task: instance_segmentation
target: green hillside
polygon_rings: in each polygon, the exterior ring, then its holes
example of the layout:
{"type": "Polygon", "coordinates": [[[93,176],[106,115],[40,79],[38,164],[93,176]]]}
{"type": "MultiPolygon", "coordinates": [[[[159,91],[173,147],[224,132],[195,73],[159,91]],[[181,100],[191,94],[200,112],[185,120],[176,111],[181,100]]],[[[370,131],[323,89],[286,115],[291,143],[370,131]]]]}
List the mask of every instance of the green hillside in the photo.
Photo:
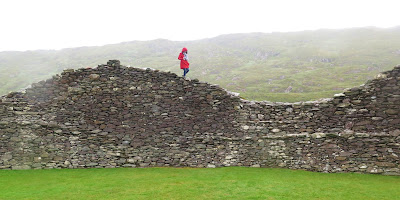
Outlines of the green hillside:
{"type": "Polygon", "coordinates": [[[188,76],[219,85],[231,91],[238,92],[244,99],[294,102],[329,97],[340,92],[345,88],[357,86],[364,83],[382,71],[389,70],[400,63],[400,27],[385,29],[369,27],[338,30],[324,30],[282,33],[256,33],[224,35],[213,38],[193,41],[179,42],[165,40],[141,41],[135,41],[97,47],[84,47],[59,50],[60,51],[48,50],[17,52],[0,52],[0,95],[19,90],[27,86],[31,83],[46,79],[66,68],[92,67],[105,63],[110,59],[119,59],[123,65],[144,68],[151,68],[180,73],[178,55],[183,46],[187,47],[189,51],[191,67],[188,76]]]}

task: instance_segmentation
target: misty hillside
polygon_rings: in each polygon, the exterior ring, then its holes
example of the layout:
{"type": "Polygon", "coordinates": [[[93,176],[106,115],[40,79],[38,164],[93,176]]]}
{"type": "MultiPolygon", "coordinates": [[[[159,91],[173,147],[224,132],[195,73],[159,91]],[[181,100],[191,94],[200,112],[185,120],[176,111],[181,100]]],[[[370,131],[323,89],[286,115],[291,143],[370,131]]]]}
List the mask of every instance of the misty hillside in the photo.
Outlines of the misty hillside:
{"type": "Polygon", "coordinates": [[[181,75],[182,71],[179,67],[178,55],[183,46],[187,47],[191,65],[188,77],[220,85],[228,90],[241,93],[242,97],[248,99],[276,101],[302,101],[328,97],[340,92],[345,88],[357,86],[364,83],[380,72],[391,69],[396,65],[400,64],[400,27],[388,29],[368,28],[359,28],[339,30],[325,30],[284,33],[256,33],[223,35],[218,37],[200,40],[184,42],[178,42],[165,40],[141,41],[135,41],[97,47],[86,47],[58,50],[46,50],[19,52],[0,52],[0,95],[19,90],[34,82],[46,79],[66,68],[94,67],[111,59],[119,59],[121,64],[142,68],[151,68],[175,72],[181,75]]]}

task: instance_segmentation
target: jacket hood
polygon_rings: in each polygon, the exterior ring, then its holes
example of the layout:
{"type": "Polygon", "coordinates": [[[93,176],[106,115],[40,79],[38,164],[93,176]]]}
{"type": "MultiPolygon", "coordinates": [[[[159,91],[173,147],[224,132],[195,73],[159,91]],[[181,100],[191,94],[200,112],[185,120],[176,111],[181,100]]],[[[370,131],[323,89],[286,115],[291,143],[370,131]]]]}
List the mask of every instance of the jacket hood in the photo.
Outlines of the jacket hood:
{"type": "Polygon", "coordinates": [[[182,54],[184,51],[187,51],[187,48],[185,46],[182,50],[182,54]]]}

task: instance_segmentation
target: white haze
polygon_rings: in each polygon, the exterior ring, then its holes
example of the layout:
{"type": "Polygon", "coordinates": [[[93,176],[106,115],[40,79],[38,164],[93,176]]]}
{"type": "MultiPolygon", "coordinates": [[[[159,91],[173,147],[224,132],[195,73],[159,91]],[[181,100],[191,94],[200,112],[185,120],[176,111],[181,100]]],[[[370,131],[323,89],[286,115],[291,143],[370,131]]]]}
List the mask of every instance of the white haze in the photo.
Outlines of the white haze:
{"type": "Polygon", "coordinates": [[[291,1],[287,0],[260,1],[254,0],[239,1],[231,0],[203,0],[199,1],[169,0],[160,1],[152,0],[106,0],[1,0],[0,5],[2,9],[0,13],[0,51],[16,50],[55,49],[83,46],[101,45],[136,40],[149,40],[161,38],[180,41],[193,40],[217,36],[221,34],[255,32],[282,32],[308,30],[327,28],[331,29],[370,26],[383,27],[391,27],[400,25],[399,10],[400,3],[395,0],[364,1],[346,0],[295,0],[291,1]]]}

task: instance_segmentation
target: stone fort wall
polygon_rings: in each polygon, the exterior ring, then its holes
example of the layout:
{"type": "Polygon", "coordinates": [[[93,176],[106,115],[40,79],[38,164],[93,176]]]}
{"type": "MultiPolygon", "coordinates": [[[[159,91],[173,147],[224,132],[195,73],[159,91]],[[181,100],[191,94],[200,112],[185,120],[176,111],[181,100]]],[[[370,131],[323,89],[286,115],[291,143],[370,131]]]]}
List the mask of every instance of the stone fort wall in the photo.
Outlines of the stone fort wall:
{"type": "Polygon", "coordinates": [[[325,172],[348,172],[379,173],[393,175],[400,175],[400,66],[379,75],[374,79],[359,87],[349,89],[331,98],[312,102],[286,103],[258,102],[243,100],[220,87],[195,80],[188,81],[172,73],[126,67],[120,65],[119,61],[114,60],[92,69],[67,70],[51,79],[34,84],[24,93],[11,93],[2,97],[0,104],[0,169],[86,168],[135,167],[169,166],[180,167],[213,167],[232,166],[277,167],[325,172]]]}

